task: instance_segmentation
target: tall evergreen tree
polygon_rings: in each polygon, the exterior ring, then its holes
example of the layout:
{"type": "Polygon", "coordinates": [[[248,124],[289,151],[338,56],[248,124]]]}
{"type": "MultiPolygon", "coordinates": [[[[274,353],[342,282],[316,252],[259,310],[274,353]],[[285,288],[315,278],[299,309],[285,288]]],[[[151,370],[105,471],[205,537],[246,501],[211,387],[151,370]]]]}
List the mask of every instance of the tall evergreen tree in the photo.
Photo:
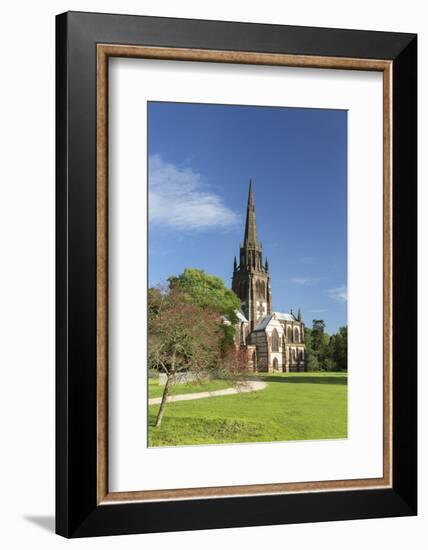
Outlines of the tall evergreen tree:
{"type": "Polygon", "coordinates": [[[347,371],[347,326],[340,327],[340,328],[338,333],[332,336],[331,343],[331,356],[336,366],[337,370],[347,371]]]}
{"type": "Polygon", "coordinates": [[[312,333],[312,347],[315,352],[321,353],[322,349],[324,345],[324,340],[325,322],[322,320],[313,320],[312,333]]]}
{"type": "Polygon", "coordinates": [[[325,322],[322,320],[313,320],[313,324],[312,329],[305,328],[305,333],[306,353],[308,370],[339,371],[347,370],[347,326],[341,327],[337,333],[331,336],[325,332],[325,322]]]}

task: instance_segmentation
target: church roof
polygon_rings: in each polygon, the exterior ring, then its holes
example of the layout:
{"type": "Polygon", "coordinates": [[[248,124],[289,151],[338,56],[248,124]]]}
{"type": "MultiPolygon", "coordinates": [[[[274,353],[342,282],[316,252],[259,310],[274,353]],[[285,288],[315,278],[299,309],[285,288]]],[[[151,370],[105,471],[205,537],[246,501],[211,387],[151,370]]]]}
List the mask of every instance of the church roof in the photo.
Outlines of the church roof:
{"type": "Polygon", "coordinates": [[[248,321],[241,311],[237,310],[235,310],[235,312],[239,321],[244,322],[248,322],[248,321]]]}
{"type": "Polygon", "coordinates": [[[259,331],[264,330],[270,321],[272,317],[272,315],[267,315],[261,319],[257,324],[254,329],[254,331],[259,331]]]}
{"type": "Polygon", "coordinates": [[[295,321],[297,320],[294,315],[289,313],[273,312],[276,316],[278,320],[283,321],[295,321]]]}
{"type": "Polygon", "coordinates": [[[273,313],[262,318],[255,327],[253,331],[260,331],[265,329],[271,320],[274,315],[280,321],[296,321],[296,319],[293,314],[277,312],[273,312],[273,313]]]}

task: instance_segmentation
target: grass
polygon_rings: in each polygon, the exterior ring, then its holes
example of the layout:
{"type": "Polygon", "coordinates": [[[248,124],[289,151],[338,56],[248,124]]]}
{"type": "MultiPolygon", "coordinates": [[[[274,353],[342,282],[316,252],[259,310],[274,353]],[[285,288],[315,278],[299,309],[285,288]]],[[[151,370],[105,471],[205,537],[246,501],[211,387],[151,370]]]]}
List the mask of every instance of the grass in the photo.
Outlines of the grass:
{"type": "MultiPolygon", "coordinates": [[[[202,382],[196,381],[183,384],[174,384],[170,386],[169,395],[175,395],[219,390],[231,387],[231,383],[223,380],[210,380],[202,382]]],[[[157,379],[149,379],[149,398],[161,397],[164,390],[164,385],[160,385],[157,379]]]]}
{"type": "MultiPolygon", "coordinates": [[[[162,424],[158,429],[154,427],[158,405],[149,406],[149,446],[166,446],[224,443],[335,439],[347,437],[347,373],[310,373],[265,374],[257,376],[268,383],[267,388],[257,392],[171,403],[167,405],[162,424]]],[[[182,389],[184,385],[178,385],[173,389],[178,393],[184,393],[182,389]]],[[[193,383],[186,385],[196,387],[193,383]]]]}

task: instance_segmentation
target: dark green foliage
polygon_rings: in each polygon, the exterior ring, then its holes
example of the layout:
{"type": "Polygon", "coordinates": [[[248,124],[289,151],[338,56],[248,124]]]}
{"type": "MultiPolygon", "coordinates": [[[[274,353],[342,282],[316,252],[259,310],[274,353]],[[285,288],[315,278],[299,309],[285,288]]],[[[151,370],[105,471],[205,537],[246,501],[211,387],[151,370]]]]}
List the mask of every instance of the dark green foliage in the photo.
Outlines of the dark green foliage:
{"type": "Polygon", "coordinates": [[[343,327],[340,327],[339,332],[331,337],[330,342],[331,356],[338,370],[347,371],[347,326],[343,327]]]}
{"type": "Polygon", "coordinates": [[[195,305],[203,308],[208,307],[216,310],[227,317],[230,322],[236,322],[236,310],[240,310],[241,306],[240,301],[233,291],[225,287],[223,280],[216,276],[208,274],[202,270],[191,268],[187,268],[178,276],[172,276],[167,279],[171,288],[175,288],[187,296],[190,301],[195,305]]]}
{"type": "Polygon", "coordinates": [[[347,326],[341,327],[337,333],[331,336],[325,333],[325,324],[323,320],[314,320],[312,329],[305,328],[305,341],[306,347],[307,367],[309,371],[347,371],[347,326]]]}
{"type": "Polygon", "coordinates": [[[308,357],[307,362],[307,370],[310,371],[320,371],[320,367],[319,362],[317,356],[313,353],[308,357]]]}
{"type": "Polygon", "coordinates": [[[323,361],[322,366],[323,364],[323,370],[326,371],[334,371],[338,370],[336,365],[334,361],[330,357],[326,356],[323,361]]]}
{"type": "Polygon", "coordinates": [[[229,348],[234,344],[235,334],[235,329],[232,325],[224,324],[221,327],[224,335],[222,340],[221,347],[222,355],[224,355],[229,348]]]}
{"type": "Polygon", "coordinates": [[[149,322],[157,316],[159,312],[161,306],[162,300],[162,291],[158,288],[152,287],[148,289],[148,318],[149,322]]]}
{"type": "Polygon", "coordinates": [[[317,355],[313,348],[312,334],[312,330],[306,327],[305,328],[305,337],[306,355],[307,367],[308,371],[319,371],[320,368],[317,355]]]}
{"type": "Polygon", "coordinates": [[[322,320],[313,320],[312,333],[312,348],[314,352],[321,353],[323,349],[324,343],[324,338],[325,322],[322,320]]]}

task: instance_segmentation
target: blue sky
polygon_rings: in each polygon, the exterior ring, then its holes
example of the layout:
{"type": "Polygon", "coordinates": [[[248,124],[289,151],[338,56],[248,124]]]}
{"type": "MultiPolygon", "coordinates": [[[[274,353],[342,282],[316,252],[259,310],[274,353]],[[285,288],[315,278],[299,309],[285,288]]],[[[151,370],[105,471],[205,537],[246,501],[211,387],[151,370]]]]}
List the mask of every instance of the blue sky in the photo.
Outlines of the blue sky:
{"type": "Polygon", "coordinates": [[[234,255],[239,256],[239,246],[243,238],[249,179],[253,179],[258,234],[269,260],[274,311],[288,311],[301,307],[304,321],[309,327],[314,319],[324,319],[330,334],[347,323],[347,111],[333,110],[191,104],[150,102],[148,108],[149,187],[149,286],[164,282],[170,274],[180,274],[186,266],[199,268],[222,278],[230,288],[234,255]]]}

